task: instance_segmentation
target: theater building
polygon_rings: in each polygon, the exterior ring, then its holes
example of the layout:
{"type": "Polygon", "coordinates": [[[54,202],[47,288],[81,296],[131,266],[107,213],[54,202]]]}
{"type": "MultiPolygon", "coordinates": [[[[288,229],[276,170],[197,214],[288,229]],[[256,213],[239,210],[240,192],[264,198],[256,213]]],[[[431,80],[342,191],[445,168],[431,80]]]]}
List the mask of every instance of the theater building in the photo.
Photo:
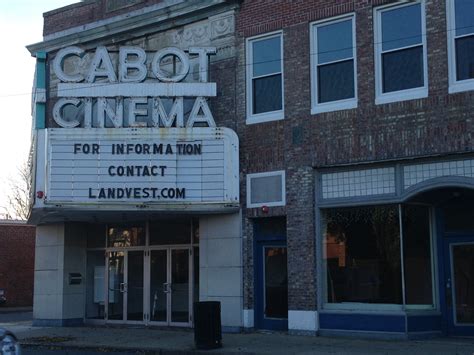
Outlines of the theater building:
{"type": "Polygon", "coordinates": [[[225,1],[139,0],[126,2],[101,0],[81,2],[44,14],[44,41],[27,47],[37,60],[34,101],[35,201],[30,220],[37,225],[34,310],[35,323],[68,325],[88,323],[192,326],[192,302],[199,300],[220,300],[224,330],[268,329],[300,334],[336,334],[403,338],[433,335],[474,335],[474,156],[473,152],[474,64],[474,5],[464,0],[373,1],[225,1]]]}

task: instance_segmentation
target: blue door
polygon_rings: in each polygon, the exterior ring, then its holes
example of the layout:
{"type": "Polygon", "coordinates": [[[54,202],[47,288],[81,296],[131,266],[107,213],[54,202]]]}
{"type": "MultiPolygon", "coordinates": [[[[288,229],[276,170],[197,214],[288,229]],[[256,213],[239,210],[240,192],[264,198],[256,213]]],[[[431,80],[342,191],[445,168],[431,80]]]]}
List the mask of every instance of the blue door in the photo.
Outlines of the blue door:
{"type": "Polygon", "coordinates": [[[445,297],[446,301],[445,314],[447,321],[447,331],[449,335],[455,335],[474,336],[474,236],[465,237],[450,237],[445,239],[444,244],[445,276],[445,297]]]}
{"type": "Polygon", "coordinates": [[[256,221],[254,225],[255,237],[254,249],[255,271],[254,285],[255,297],[255,328],[260,329],[283,330],[288,330],[288,286],[287,263],[286,230],[286,220],[270,218],[260,221],[256,221]]]}

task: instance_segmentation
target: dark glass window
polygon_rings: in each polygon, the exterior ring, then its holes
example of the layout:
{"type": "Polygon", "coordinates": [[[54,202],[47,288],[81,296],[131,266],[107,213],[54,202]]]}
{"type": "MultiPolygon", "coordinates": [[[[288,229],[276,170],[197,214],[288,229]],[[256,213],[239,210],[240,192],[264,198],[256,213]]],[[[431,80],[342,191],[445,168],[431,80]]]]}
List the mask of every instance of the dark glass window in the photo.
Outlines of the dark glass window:
{"type": "Polygon", "coordinates": [[[325,256],[327,269],[327,301],[331,303],[354,302],[362,303],[401,304],[402,300],[399,226],[398,206],[377,206],[373,207],[364,207],[333,209],[324,211],[326,231],[324,237],[325,256]]]}
{"type": "Polygon", "coordinates": [[[287,251],[286,247],[264,247],[265,266],[265,318],[288,318],[288,289],[287,266],[287,251]]]}
{"type": "Polygon", "coordinates": [[[146,238],[146,234],[145,225],[131,225],[120,224],[116,225],[110,225],[108,228],[108,234],[107,232],[108,239],[107,243],[108,247],[122,247],[137,246],[141,246],[145,245],[146,238]]]}
{"type": "Polygon", "coordinates": [[[354,48],[352,28],[353,24],[353,19],[347,19],[342,21],[338,21],[334,23],[320,25],[316,27],[317,46],[317,99],[318,103],[323,103],[351,98],[355,97],[354,69],[354,48]]]}
{"type": "Polygon", "coordinates": [[[251,76],[252,84],[251,88],[252,92],[252,114],[257,114],[281,110],[283,106],[282,99],[282,77],[281,36],[277,35],[269,38],[255,40],[251,43],[252,53],[252,72],[251,76]]]}
{"type": "Polygon", "coordinates": [[[421,4],[417,3],[410,5],[406,5],[392,9],[380,11],[381,31],[381,59],[382,92],[385,93],[415,88],[424,87],[424,55],[422,21],[422,9],[421,4]]]}
{"type": "Polygon", "coordinates": [[[457,205],[448,205],[443,208],[445,228],[445,232],[452,233],[470,233],[474,232],[474,207],[471,202],[467,201],[461,201],[465,203],[457,205]]]}
{"type": "Polygon", "coordinates": [[[253,113],[256,114],[280,110],[282,109],[282,99],[281,78],[281,74],[277,74],[275,75],[258,78],[253,80],[253,92],[254,96],[253,103],[253,113]]]}
{"type": "Polygon", "coordinates": [[[150,229],[149,235],[150,241],[150,245],[161,245],[184,244],[191,244],[191,220],[187,219],[177,218],[171,219],[172,218],[164,220],[157,220],[149,223],[150,229]]]}
{"type": "Polygon", "coordinates": [[[472,296],[474,293],[474,244],[464,244],[462,245],[453,245],[452,250],[453,278],[453,284],[455,293],[454,297],[455,307],[456,322],[462,325],[474,325],[474,297],[472,296]]]}
{"type": "Polygon", "coordinates": [[[424,206],[408,206],[404,205],[402,210],[403,214],[402,224],[403,228],[404,271],[405,279],[405,296],[406,304],[416,304],[433,305],[432,276],[431,247],[429,208],[424,206]]]}
{"type": "Polygon", "coordinates": [[[423,68],[423,47],[415,47],[398,51],[394,51],[382,54],[382,66],[383,92],[390,92],[423,86],[424,79],[423,68]]]}
{"type": "Polygon", "coordinates": [[[90,224],[87,228],[87,248],[105,248],[106,244],[106,226],[102,224],[90,224]]]}
{"type": "Polygon", "coordinates": [[[456,80],[474,79],[474,1],[470,0],[455,0],[455,31],[454,36],[455,40],[456,62],[455,60],[456,68],[456,80]]]}
{"type": "Polygon", "coordinates": [[[354,96],[354,67],[353,60],[341,62],[332,64],[322,65],[318,67],[318,102],[322,103],[344,99],[353,98],[354,96]]]}
{"type": "Polygon", "coordinates": [[[474,1],[470,0],[455,0],[455,22],[456,26],[455,35],[458,36],[466,35],[470,34],[474,34],[474,1]]]}

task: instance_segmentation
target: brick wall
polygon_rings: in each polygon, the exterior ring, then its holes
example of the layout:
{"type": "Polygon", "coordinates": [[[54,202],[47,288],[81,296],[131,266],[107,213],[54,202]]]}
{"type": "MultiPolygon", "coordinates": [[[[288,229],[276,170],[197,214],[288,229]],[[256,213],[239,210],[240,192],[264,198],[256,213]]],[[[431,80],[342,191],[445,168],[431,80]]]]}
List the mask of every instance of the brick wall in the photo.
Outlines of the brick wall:
{"type": "Polygon", "coordinates": [[[289,310],[315,309],[316,301],[315,225],[314,206],[314,168],[336,165],[472,152],[474,128],[472,114],[474,107],[474,92],[448,94],[446,6],[443,0],[425,0],[426,16],[429,97],[375,106],[373,7],[394,1],[362,0],[324,0],[296,1],[244,1],[237,16],[237,42],[239,68],[245,68],[245,38],[278,30],[283,30],[285,120],[246,125],[245,70],[238,72],[236,111],[241,148],[240,165],[242,175],[267,171],[285,169],[287,173],[287,208],[271,208],[267,215],[256,209],[245,209],[246,190],[243,184],[241,190],[241,200],[244,206],[245,286],[245,308],[253,308],[252,218],[286,214],[287,224],[289,287],[289,310]],[[310,22],[352,12],[356,14],[357,70],[358,108],[311,115],[310,46],[310,22]]]}
{"type": "Polygon", "coordinates": [[[43,35],[45,36],[56,32],[102,20],[125,13],[162,2],[162,0],[139,0],[129,1],[129,6],[126,1],[114,0],[89,0],[67,6],[47,12],[43,14],[44,22],[43,35]]]}
{"type": "Polygon", "coordinates": [[[32,306],[33,302],[34,268],[35,244],[35,227],[23,224],[3,222],[0,225],[0,288],[5,290],[7,302],[4,306],[32,306]]]}

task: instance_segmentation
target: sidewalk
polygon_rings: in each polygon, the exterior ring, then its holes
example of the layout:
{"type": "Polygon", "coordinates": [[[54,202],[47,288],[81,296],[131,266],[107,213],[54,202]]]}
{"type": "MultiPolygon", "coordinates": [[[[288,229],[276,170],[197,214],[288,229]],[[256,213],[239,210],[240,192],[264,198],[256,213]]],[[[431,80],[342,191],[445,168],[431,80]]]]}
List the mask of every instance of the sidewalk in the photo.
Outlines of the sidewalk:
{"type": "Polygon", "coordinates": [[[417,354],[444,355],[449,354],[474,355],[474,338],[440,338],[436,339],[411,341],[393,340],[361,340],[357,339],[301,336],[288,335],[284,333],[265,333],[223,334],[223,348],[205,351],[197,351],[194,347],[193,330],[179,329],[175,330],[148,328],[88,327],[32,327],[30,321],[4,324],[0,325],[13,331],[20,340],[23,347],[50,347],[68,349],[108,350],[113,349],[118,351],[139,350],[146,354],[186,354],[207,353],[216,355],[231,354],[379,354],[417,354]]]}

